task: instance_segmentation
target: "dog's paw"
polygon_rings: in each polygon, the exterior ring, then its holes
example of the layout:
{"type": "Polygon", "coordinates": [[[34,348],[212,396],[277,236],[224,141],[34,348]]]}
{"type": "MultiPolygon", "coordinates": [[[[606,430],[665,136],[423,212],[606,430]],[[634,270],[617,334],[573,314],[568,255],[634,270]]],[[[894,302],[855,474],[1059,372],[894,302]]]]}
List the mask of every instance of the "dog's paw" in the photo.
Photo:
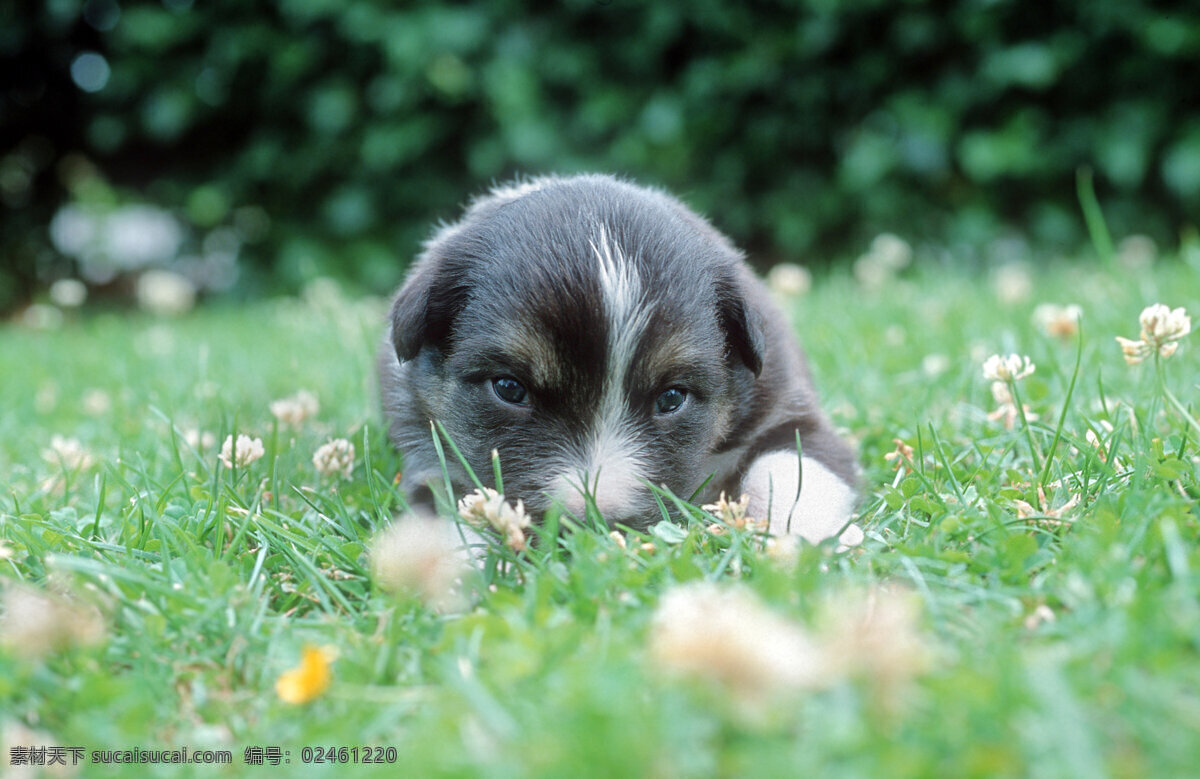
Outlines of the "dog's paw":
{"type": "Polygon", "coordinates": [[[813,544],[836,535],[842,545],[851,546],[860,544],[864,537],[861,529],[850,522],[856,499],[853,489],[818,461],[809,457],[800,457],[792,451],[778,451],[762,455],[751,464],[743,481],[743,490],[750,498],[747,514],[769,521],[769,533],[776,536],[798,535],[813,544]]]}

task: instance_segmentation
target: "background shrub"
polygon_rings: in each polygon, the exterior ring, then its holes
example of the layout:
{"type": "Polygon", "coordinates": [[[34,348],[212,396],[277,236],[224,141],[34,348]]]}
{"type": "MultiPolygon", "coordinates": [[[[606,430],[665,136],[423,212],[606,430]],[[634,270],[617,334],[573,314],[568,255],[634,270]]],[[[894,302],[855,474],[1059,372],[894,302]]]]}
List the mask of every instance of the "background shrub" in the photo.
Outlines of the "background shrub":
{"type": "MultiPolygon", "coordinates": [[[[784,256],[811,262],[858,252],[881,229],[940,245],[975,247],[1014,227],[1049,251],[1074,249],[1084,234],[1074,197],[1076,168],[1092,166],[1111,226],[1170,240],[1200,204],[1200,131],[1194,64],[1200,51],[1200,7],[1185,2],[921,2],[795,0],[770,3],[494,0],[466,5],[335,0],[119,2],[115,0],[53,0],[11,5],[0,33],[0,257],[0,309],[27,299],[41,284],[89,269],[51,236],[51,220],[68,203],[95,217],[141,202],[169,211],[183,228],[177,259],[204,287],[225,289],[238,277],[216,266],[236,255],[241,293],[294,285],[315,274],[334,274],[380,291],[395,283],[433,220],[452,217],[457,205],[489,181],[520,173],[606,169],[669,187],[709,216],[765,263],[784,256]]],[[[92,270],[94,284],[119,286],[128,267],[92,270]]]]}

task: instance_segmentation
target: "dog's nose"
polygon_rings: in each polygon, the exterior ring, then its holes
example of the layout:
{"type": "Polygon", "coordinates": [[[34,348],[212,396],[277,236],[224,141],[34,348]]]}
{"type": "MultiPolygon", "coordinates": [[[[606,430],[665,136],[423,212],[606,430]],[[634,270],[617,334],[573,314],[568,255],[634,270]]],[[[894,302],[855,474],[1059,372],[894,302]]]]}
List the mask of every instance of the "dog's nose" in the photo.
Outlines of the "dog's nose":
{"type": "MultiPolygon", "coordinates": [[[[619,490],[606,488],[602,478],[594,487],[594,491],[591,496],[600,515],[609,526],[629,522],[633,517],[638,503],[636,494],[627,489],[619,490]]],[[[585,520],[588,502],[588,497],[576,485],[568,484],[560,486],[556,493],[556,499],[566,511],[581,521],[585,520]]]]}

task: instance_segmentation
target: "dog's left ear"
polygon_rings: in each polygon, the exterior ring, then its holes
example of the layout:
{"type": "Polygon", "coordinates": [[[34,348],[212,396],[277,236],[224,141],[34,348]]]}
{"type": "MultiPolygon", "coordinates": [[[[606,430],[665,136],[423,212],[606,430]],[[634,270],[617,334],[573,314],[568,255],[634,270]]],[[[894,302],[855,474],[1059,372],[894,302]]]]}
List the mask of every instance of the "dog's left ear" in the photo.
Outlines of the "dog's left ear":
{"type": "Polygon", "coordinates": [[[721,327],[725,334],[731,354],[735,356],[757,376],[761,373],[765,348],[764,324],[759,314],[748,305],[740,283],[736,276],[731,276],[718,280],[716,287],[718,315],[721,327]]]}
{"type": "Polygon", "coordinates": [[[393,346],[401,363],[413,359],[423,346],[430,345],[440,349],[449,338],[452,326],[468,295],[468,291],[461,282],[462,276],[454,272],[446,259],[431,251],[421,259],[395,298],[391,312],[393,346]]]}

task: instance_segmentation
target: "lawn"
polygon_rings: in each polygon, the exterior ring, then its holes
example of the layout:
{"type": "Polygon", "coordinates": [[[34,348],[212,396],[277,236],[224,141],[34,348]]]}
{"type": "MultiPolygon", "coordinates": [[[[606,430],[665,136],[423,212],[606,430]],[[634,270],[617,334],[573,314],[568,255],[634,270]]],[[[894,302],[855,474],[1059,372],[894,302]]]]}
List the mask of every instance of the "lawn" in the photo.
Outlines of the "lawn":
{"type": "Polygon", "coordinates": [[[68,314],[58,328],[0,325],[0,579],[6,584],[0,621],[0,736],[4,761],[78,755],[82,773],[141,775],[147,766],[98,766],[102,750],[230,750],[230,766],[151,766],[161,775],[254,775],[275,760],[311,775],[354,773],[515,776],[1184,776],[1200,766],[1200,553],[1197,335],[1182,338],[1176,354],[1127,365],[1115,337],[1138,338],[1140,312],[1158,302],[1200,314],[1200,261],[1170,255],[1142,268],[1083,259],[977,276],[936,261],[867,285],[845,270],[818,277],[811,292],[788,298],[830,412],[860,448],[864,545],[791,548],[699,514],[641,535],[569,526],[518,553],[496,539],[484,564],[447,595],[417,573],[370,562],[376,536],[405,505],[393,486],[402,462],[384,440],[371,365],[386,302],[350,298],[323,281],[298,298],[207,305],[177,319],[101,309],[68,314]],[[982,367],[990,354],[1027,354],[1037,371],[994,390],[982,367]],[[350,475],[318,472],[313,453],[330,439],[347,439],[356,452],[350,475]],[[222,440],[238,433],[262,440],[263,457],[230,469],[219,458],[222,440]],[[1033,313],[1045,303],[1079,305],[1081,329],[1060,321],[1055,335],[1033,313]],[[281,422],[270,405],[303,389],[320,403],[281,422]],[[408,577],[420,588],[380,587],[408,577]]]}

